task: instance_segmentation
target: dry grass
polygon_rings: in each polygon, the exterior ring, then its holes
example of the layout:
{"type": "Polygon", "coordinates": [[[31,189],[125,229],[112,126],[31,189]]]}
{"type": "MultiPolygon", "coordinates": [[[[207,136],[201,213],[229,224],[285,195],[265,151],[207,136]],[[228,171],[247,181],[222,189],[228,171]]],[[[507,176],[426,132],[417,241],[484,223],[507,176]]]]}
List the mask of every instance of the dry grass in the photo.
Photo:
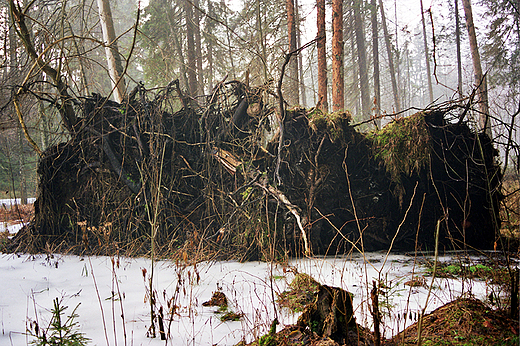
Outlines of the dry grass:
{"type": "Polygon", "coordinates": [[[26,223],[30,221],[34,216],[34,209],[33,204],[29,204],[25,205],[15,205],[8,209],[4,204],[0,208],[0,222],[2,222],[10,224],[14,224],[22,222],[26,223]]]}
{"type": "Polygon", "coordinates": [[[505,176],[502,185],[502,191],[504,198],[501,205],[500,216],[502,223],[500,231],[500,235],[507,239],[519,241],[520,239],[520,181],[515,177],[505,176]]]}

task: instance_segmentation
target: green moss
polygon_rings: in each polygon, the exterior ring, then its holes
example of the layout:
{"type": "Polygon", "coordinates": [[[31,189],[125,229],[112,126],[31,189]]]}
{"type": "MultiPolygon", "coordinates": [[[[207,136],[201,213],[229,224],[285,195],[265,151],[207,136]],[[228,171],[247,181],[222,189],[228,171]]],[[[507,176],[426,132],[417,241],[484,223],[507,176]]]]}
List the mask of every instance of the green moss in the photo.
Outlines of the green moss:
{"type": "Polygon", "coordinates": [[[381,160],[387,171],[392,177],[393,181],[400,182],[401,173],[410,176],[414,171],[418,172],[424,167],[428,166],[431,149],[431,141],[429,133],[424,117],[424,113],[417,113],[409,117],[398,119],[387,125],[379,131],[370,132],[367,137],[372,143],[373,152],[375,157],[381,160]]]}
{"type": "Polygon", "coordinates": [[[352,117],[350,112],[346,111],[330,113],[323,113],[319,108],[314,108],[308,113],[308,117],[310,121],[309,126],[316,132],[324,132],[328,133],[331,141],[335,142],[344,138],[344,130],[350,121],[352,117]]]}
{"type": "Polygon", "coordinates": [[[295,313],[302,312],[306,306],[314,301],[314,294],[319,288],[320,284],[308,274],[302,273],[298,273],[289,285],[289,289],[279,294],[277,302],[282,307],[284,307],[295,313]]]}
{"type": "Polygon", "coordinates": [[[229,311],[221,316],[220,315],[220,319],[222,322],[231,321],[239,321],[243,316],[243,314],[241,313],[236,313],[232,311],[229,311]]]}

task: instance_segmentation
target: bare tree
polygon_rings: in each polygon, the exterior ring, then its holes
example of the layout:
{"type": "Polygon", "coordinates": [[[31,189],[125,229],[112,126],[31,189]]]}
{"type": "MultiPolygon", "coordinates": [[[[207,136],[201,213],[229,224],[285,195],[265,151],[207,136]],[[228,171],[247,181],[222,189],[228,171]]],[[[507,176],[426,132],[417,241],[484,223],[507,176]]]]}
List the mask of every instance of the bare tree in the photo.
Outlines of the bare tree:
{"type": "MultiPolygon", "coordinates": [[[[378,25],[377,14],[378,12],[376,0],[371,0],[371,16],[372,36],[373,52],[374,82],[374,115],[379,118],[380,114],[380,104],[381,100],[380,87],[380,81],[379,58],[379,46],[378,25]]],[[[376,120],[376,124],[379,126],[381,120],[376,120]]]]}
{"type": "Polygon", "coordinates": [[[358,62],[361,97],[362,111],[362,119],[365,120],[369,119],[370,115],[370,98],[368,78],[365,38],[363,27],[363,21],[361,11],[362,0],[353,0],[354,25],[357,49],[358,62]]]}
{"type": "Polygon", "coordinates": [[[117,102],[121,102],[124,97],[126,88],[123,73],[123,68],[121,62],[121,57],[118,49],[112,15],[109,0],[98,0],[99,16],[103,34],[103,38],[109,73],[111,80],[112,87],[114,91],[114,98],[117,102]]]}
{"type": "Polygon", "coordinates": [[[184,4],[185,4],[185,18],[186,22],[187,44],[187,65],[188,87],[188,93],[192,96],[196,96],[197,92],[197,65],[195,47],[195,30],[194,15],[193,6],[190,1],[186,0],[184,4]]]}
{"type": "Polygon", "coordinates": [[[458,0],[454,0],[455,4],[455,29],[456,51],[457,61],[458,83],[458,93],[460,98],[462,98],[463,93],[462,80],[462,66],[461,55],[460,32],[460,22],[458,4],[458,0]]]}
{"type": "Polygon", "coordinates": [[[429,102],[433,104],[433,88],[432,84],[431,71],[429,57],[429,53],[427,41],[426,27],[424,15],[423,1],[421,0],[420,0],[421,12],[422,25],[423,31],[424,47],[425,57],[427,72],[428,90],[429,94],[429,102]]]}
{"type": "Polygon", "coordinates": [[[196,60],[197,73],[198,85],[198,89],[202,93],[204,93],[204,89],[203,66],[202,40],[200,26],[201,14],[198,9],[200,5],[199,0],[194,0],[194,4],[196,8],[194,12],[194,23],[197,23],[194,25],[195,33],[195,38],[196,60]]]}
{"type": "MultiPolygon", "coordinates": [[[[303,58],[303,53],[299,53],[297,58],[298,58],[299,83],[301,100],[302,105],[305,106],[307,105],[307,101],[306,94],[304,79],[303,58]]],[[[298,0],[295,0],[295,4],[296,26],[296,30],[297,36],[296,34],[297,47],[301,47],[301,33],[300,20],[299,7],[298,0]]]]}
{"type": "MultiPolygon", "coordinates": [[[[299,104],[299,98],[298,65],[298,59],[294,54],[289,62],[288,81],[289,79],[287,97],[290,104],[299,104]]],[[[287,12],[288,33],[289,39],[289,52],[293,52],[297,49],[297,45],[296,20],[294,0],[286,0],[287,12]]]]}
{"type": "Polygon", "coordinates": [[[317,44],[318,66],[318,102],[321,110],[325,112],[329,111],[328,110],[327,84],[327,71],[326,48],[326,38],[325,15],[325,0],[317,0],[317,33],[318,39],[317,44]]]}
{"type": "Polygon", "coordinates": [[[339,111],[344,109],[344,77],[343,54],[343,0],[332,0],[332,31],[333,29],[332,45],[332,111],[339,111]]]}
{"type": "Polygon", "coordinates": [[[392,51],[392,46],[390,40],[390,36],[388,31],[385,13],[383,5],[382,0],[379,0],[379,4],[381,12],[382,18],[382,23],[385,41],[388,58],[389,64],[390,74],[394,99],[395,106],[397,111],[401,111],[401,106],[397,82],[396,73],[394,66],[393,56],[392,51]]]}
{"type": "Polygon", "coordinates": [[[475,29],[473,22],[473,15],[470,0],[462,0],[466,19],[466,26],[467,28],[474,71],[475,83],[478,92],[479,108],[479,125],[481,129],[491,137],[491,128],[489,118],[489,112],[487,88],[487,83],[486,78],[483,74],[475,29]]]}

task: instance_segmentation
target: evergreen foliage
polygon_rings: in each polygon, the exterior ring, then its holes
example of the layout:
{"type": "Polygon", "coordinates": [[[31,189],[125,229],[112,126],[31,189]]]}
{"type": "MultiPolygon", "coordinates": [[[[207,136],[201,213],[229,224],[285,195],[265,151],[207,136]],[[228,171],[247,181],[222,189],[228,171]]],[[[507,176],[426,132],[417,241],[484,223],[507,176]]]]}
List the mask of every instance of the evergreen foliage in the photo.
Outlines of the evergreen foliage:
{"type": "Polygon", "coordinates": [[[84,334],[78,331],[79,326],[76,320],[77,316],[76,311],[80,304],[76,306],[70,315],[64,318],[65,310],[69,307],[61,305],[57,297],[53,302],[52,318],[49,327],[45,330],[39,330],[35,327],[35,339],[30,344],[37,346],[83,346],[88,344],[89,339],[84,336],[84,334]]]}

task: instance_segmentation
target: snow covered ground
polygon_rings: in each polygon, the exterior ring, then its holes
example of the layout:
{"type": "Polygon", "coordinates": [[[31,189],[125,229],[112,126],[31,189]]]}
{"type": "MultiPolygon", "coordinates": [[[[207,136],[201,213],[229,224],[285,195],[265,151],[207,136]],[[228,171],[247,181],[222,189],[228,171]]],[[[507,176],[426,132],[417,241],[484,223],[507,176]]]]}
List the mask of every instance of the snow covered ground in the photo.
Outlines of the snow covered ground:
{"type": "MultiPolygon", "coordinates": [[[[4,207],[8,209],[15,205],[16,204],[21,204],[21,199],[19,198],[15,199],[0,199],[0,206],[4,207]]],[[[27,200],[29,204],[34,203],[36,199],[37,198],[28,198],[27,200]]]]}
{"type": "MultiPolygon", "coordinates": [[[[165,312],[173,305],[179,307],[171,322],[164,322],[172,337],[166,344],[172,345],[233,345],[243,339],[250,341],[266,332],[275,316],[273,296],[283,291],[294,276],[288,269],[297,268],[298,272],[308,273],[321,283],[342,287],[355,295],[353,301],[357,322],[367,326],[371,324],[367,302],[371,292],[365,287],[372,285],[372,280],[381,280],[385,285],[387,294],[381,296],[383,312],[386,316],[385,336],[388,337],[415,321],[417,314],[426,304],[427,287],[410,287],[404,283],[424,273],[425,268],[415,264],[414,257],[392,254],[385,259],[385,253],[370,253],[364,257],[360,255],[338,258],[309,258],[293,260],[284,266],[258,262],[241,263],[229,261],[200,263],[196,266],[179,266],[170,261],[159,261],[154,264],[153,289],[156,293],[157,307],[162,306],[165,312]],[[245,314],[241,321],[221,322],[216,307],[203,307],[202,303],[209,300],[216,289],[222,290],[230,302],[230,309],[245,314]]],[[[76,321],[81,332],[91,339],[91,345],[164,345],[165,341],[146,337],[150,322],[150,312],[148,279],[152,271],[150,259],[136,258],[86,257],[54,255],[24,255],[0,254],[0,345],[26,345],[33,339],[26,332],[35,321],[44,329],[49,325],[54,298],[58,298],[63,306],[69,306],[64,314],[69,315],[78,304],[76,321]]],[[[489,287],[484,282],[463,282],[459,280],[435,279],[434,288],[428,302],[427,312],[469,292],[482,299],[488,294],[489,287]]],[[[281,325],[294,323],[298,317],[278,309],[277,315],[281,325]]],[[[425,277],[426,286],[430,285],[431,277],[425,277]]]]}

